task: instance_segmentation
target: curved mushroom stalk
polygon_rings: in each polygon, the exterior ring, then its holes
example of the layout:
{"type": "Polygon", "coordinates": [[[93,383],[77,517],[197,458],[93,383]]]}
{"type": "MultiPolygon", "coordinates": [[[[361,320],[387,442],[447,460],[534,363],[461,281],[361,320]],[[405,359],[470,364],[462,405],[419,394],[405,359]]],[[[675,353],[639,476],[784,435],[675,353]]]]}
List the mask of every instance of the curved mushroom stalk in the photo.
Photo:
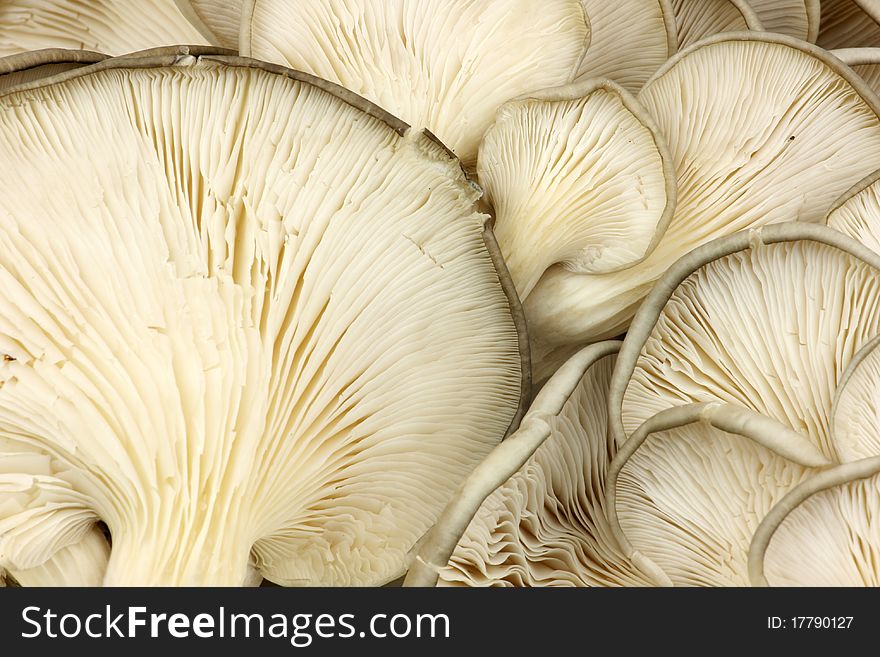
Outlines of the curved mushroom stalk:
{"type": "Polygon", "coordinates": [[[607,398],[608,384],[619,342],[604,342],[586,348],[565,364],[539,393],[518,431],[498,446],[464,483],[422,545],[406,581],[406,585],[434,585],[439,577],[441,585],[500,586],[614,586],[664,584],[664,576],[644,570],[624,556],[610,529],[605,495],[607,468],[616,450],[607,430],[607,398]]]}
{"type": "Polygon", "coordinates": [[[757,32],[711,38],[675,56],[645,87],[637,98],[648,110],[670,145],[677,176],[677,208],[656,248],[643,261],[620,272],[605,274],[575,274],[559,266],[550,268],[523,304],[529,322],[536,379],[543,379],[576,345],[619,334],[625,330],[643,299],[672,262],[697,247],[723,235],[765,224],[794,220],[820,223],[834,200],[859,179],[880,167],[880,124],[873,94],[857,76],[825,52],[799,41],[757,32]],[[718,89],[730,89],[732,96],[718,95],[718,89]]]}
{"type": "Polygon", "coordinates": [[[875,456],[829,469],[806,480],[792,490],[767,514],[754,536],[749,556],[751,581],[755,585],[797,586],[880,586],[880,573],[876,566],[880,558],[880,457],[875,456]]]}
{"type": "Polygon", "coordinates": [[[810,439],[767,417],[732,405],[714,403],[684,405],[664,410],[643,423],[622,446],[610,466],[608,476],[608,505],[612,529],[627,558],[641,565],[643,569],[665,574],[669,584],[683,586],[741,586],[749,583],[749,548],[753,534],[768,511],[817,467],[829,464],[810,439]]]}
{"type": "Polygon", "coordinates": [[[247,60],[175,53],[113,59],[0,94],[0,295],[0,439],[37,450],[38,457],[0,457],[0,472],[15,494],[2,496],[3,555],[12,554],[14,571],[37,566],[80,538],[96,519],[105,521],[113,540],[104,584],[244,584],[262,576],[282,584],[382,584],[404,573],[412,547],[434,522],[458,484],[496,446],[516,418],[523,388],[523,341],[512,312],[515,297],[475,202],[479,193],[443,146],[346,91],[314,78],[247,60]]]}
{"type": "MultiPolygon", "coordinates": [[[[180,44],[205,45],[221,45],[220,41],[208,40],[187,18],[181,7],[188,5],[188,0],[4,0],[0,5],[0,57],[34,50],[50,48],[81,49],[116,55],[156,47],[180,44]]],[[[221,5],[220,0],[213,0],[212,4],[221,5]]]]}
{"type": "Polygon", "coordinates": [[[675,207],[675,176],[671,156],[652,120],[633,97],[610,81],[593,80],[520,98],[503,105],[481,143],[477,171],[486,199],[496,211],[495,233],[521,300],[525,298],[547,269],[558,263],[572,272],[601,273],[627,268],[644,259],[661,238],[675,207]]]}
{"type": "Polygon", "coordinates": [[[739,0],[671,0],[676,22],[679,48],[684,48],[708,37],[721,33],[751,30],[759,31],[763,29],[758,15],[747,2],[739,0]]]}
{"type": "Polygon", "coordinates": [[[597,78],[609,78],[631,93],[637,93],[658,68],[677,51],[677,31],[674,13],[669,0],[619,0],[612,2],[605,0],[582,0],[591,28],[590,44],[576,75],[576,82],[597,78]]]}
{"type": "Polygon", "coordinates": [[[832,461],[841,457],[829,429],[836,387],[853,355],[880,330],[880,256],[829,227],[799,223],[772,225],[717,240],[681,259],[656,286],[632,324],[618,362],[611,393],[612,424],[619,442],[654,414],[671,407],[695,402],[723,402],[745,407],[803,432],[832,461]]]}
{"type": "Polygon", "coordinates": [[[880,7],[875,0],[821,0],[821,18],[819,34],[816,42],[820,46],[829,50],[840,48],[873,47],[880,47],[880,7]]]}
{"type": "Polygon", "coordinates": [[[289,66],[337,83],[370,100],[416,127],[426,128],[439,137],[470,168],[475,162],[480,138],[491,123],[496,109],[504,102],[533,90],[568,84],[575,76],[590,40],[590,27],[581,0],[515,0],[499,3],[492,0],[386,0],[378,3],[371,0],[250,0],[245,3],[240,52],[245,55],[289,66]]]}

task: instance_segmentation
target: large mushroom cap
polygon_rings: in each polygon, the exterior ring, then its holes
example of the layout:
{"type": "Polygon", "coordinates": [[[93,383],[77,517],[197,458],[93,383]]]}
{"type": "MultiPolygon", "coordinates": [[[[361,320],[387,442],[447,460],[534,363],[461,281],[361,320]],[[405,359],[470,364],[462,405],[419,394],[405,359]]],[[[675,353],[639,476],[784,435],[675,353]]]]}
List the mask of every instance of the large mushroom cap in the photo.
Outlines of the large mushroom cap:
{"type": "Polygon", "coordinates": [[[842,461],[848,462],[880,455],[880,349],[880,338],[874,338],[857,352],[842,376],[833,400],[831,430],[836,445],[842,461]]]}
{"type": "Polygon", "coordinates": [[[371,0],[250,0],[246,3],[240,47],[242,54],[286,65],[331,80],[365,97],[416,127],[426,127],[441,138],[468,166],[474,163],[480,138],[491,123],[496,109],[505,101],[534,90],[566,84],[574,78],[589,43],[590,29],[581,0],[385,0],[378,2],[371,0]]]}
{"type": "Polygon", "coordinates": [[[611,407],[619,442],[656,413],[681,404],[719,402],[745,407],[802,432],[831,461],[840,457],[829,430],[834,395],[841,377],[856,351],[880,330],[880,257],[840,233],[820,225],[791,223],[771,226],[717,240],[680,260],[658,284],[633,322],[615,374],[611,407]]]}
{"type": "Polygon", "coordinates": [[[522,383],[518,333],[504,285],[487,243],[486,216],[474,210],[478,192],[443,146],[332,84],[244,59],[175,55],[114,59],[3,93],[0,102],[0,287],[0,438],[17,451],[36,450],[41,461],[2,458],[1,485],[21,491],[0,504],[4,538],[0,567],[15,571],[36,567],[104,520],[113,538],[105,584],[238,584],[249,580],[251,566],[272,581],[288,584],[378,584],[400,576],[407,564],[407,554],[436,518],[457,485],[505,434],[517,410],[522,383]]]}
{"type": "MultiPolygon", "coordinates": [[[[90,50],[115,55],[155,47],[179,44],[221,45],[220,41],[212,41],[187,20],[183,7],[189,7],[189,0],[3,0],[0,4],[0,57],[40,49],[54,48],[90,50]]],[[[221,5],[220,0],[209,0],[206,4],[221,5]]],[[[222,43],[227,46],[235,44],[222,43]]]]}
{"type": "Polygon", "coordinates": [[[670,154],[652,119],[633,97],[612,82],[595,80],[530,95],[503,105],[481,143],[477,171],[486,199],[496,211],[495,232],[520,297],[525,298],[549,266],[559,263],[568,270],[583,273],[600,273],[624,269],[643,259],[657,243],[666,228],[675,206],[675,176],[670,154]]]}
{"type": "Polygon", "coordinates": [[[722,235],[762,224],[793,220],[821,222],[833,201],[856,181],[880,167],[880,122],[875,94],[837,59],[806,43],[775,35],[752,33],[724,35],[701,42],[670,60],[638,95],[668,141],[676,168],[678,196],[676,211],[657,247],[640,264],[612,274],[575,274],[559,266],[551,267],[523,304],[529,322],[537,379],[541,379],[579,344],[619,334],[627,326],[640,302],[673,261],[696,247],[722,235]]]}
{"type": "Polygon", "coordinates": [[[441,585],[500,586],[602,586],[647,585],[655,581],[624,555],[611,531],[607,515],[605,492],[607,468],[616,451],[607,423],[607,391],[618,343],[600,343],[586,348],[567,362],[543,388],[523,420],[521,428],[501,444],[471,475],[430,534],[406,583],[433,584],[439,574],[441,585]]]}

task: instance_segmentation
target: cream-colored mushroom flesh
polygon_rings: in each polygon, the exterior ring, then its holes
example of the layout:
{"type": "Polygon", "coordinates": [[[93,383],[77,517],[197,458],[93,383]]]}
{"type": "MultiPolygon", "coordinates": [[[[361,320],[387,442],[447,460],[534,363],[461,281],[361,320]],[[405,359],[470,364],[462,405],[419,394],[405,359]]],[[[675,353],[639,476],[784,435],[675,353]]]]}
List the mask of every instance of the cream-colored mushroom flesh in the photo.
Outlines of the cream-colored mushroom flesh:
{"type": "Polygon", "coordinates": [[[126,53],[154,47],[181,44],[209,44],[208,40],[184,17],[173,0],[4,0],[0,5],[0,57],[37,49],[58,48],[91,50],[113,55],[126,53]]]}
{"type": "Polygon", "coordinates": [[[566,84],[575,77],[589,41],[589,27],[581,0],[512,0],[504,3],[491,0],[312,0],[250,0],[240,45],[242,54],[292,67],[338,83],[372,101],[416,127],[425,127],[435,134],[470,167],[475,162],[480,139],[493,120],[496,109],[506,101],[532,91],[566,84]]]}
{"type": "Polygon", "coordinates": [[[591,30],[590,45],[578,71],[577,79],[610,78],[632,93],[636,93],[652,75],[677,49],[675,18],[666,0],[583,0],[591,30]]]}
{"type": "Polygon", "coordinates": [[[818,35],[820,23],[820,0],[746,0],[738,0],[741,5],[747,4],[757,16],[762,28],[767,31],[785,34],[792,37],[811,41],[815,41],[818,35]]]}
{"type": "Polygon", "coordinates": [[[240,36],[242,7],[244,0],[174,0],[179,10],[189,21],[192,25],[198,29],[209,42],[230,49],[237,50],[240,36]]]}
{"type": "Polygon", "coordinates": [[[832,432],[835,444],[843,462],[848,462],[880,455],[880,350],[878,350],[878,340],[874,339],[864,346],[854,357],[843,376],[835,396],[832,414],[832,432]]]}
{"type": "Polygon", "coordinates": [[[840,458],[829,432],[833,397],[842,374],[857,349],[880,331],[880,270],[844,251],[809,239],[777,244],[761,245],[713,260],[696,271],[677,288],[659,313],[648,335],[633,335],[633,343],[642,345],[634,370],[623,395],[621,418],[626,436],[660,410],[687,403],[720,401],[750,409],[802,432],[832,461],[840,458]]]}
{"type": "Polygon", "coordinates": [[[691,45],[704,38],[720,33],[741,31],[751,29],[762,29],[756,13],[747,5],[729,0],[671,0],[677,28],[678,43],[681,48],[691,45]]]}
{"type": "Polygon", "coordinates": [[[441,145],[333,86],[298,74],[268,72],[249,60],[183,56],[109,60],[37,88],[0,95],[0,291],[0,439],[43,455],[2,462],[1,486],[20,492],[2,498],[3,569],[28,569],[77,540],[100,518],[113,536],[105,584],[239,584],[253,580],[253,570],[283,585],[381,584],[403,574],[409,551],[436,519],[454,488],[505,434],[519,405],[521,370],[517,328],[484,232],[485,216],[474,210],[478,192],[441,145]]]}
{"type": "MultiPolygon", "coordinates": [[[[833,485],[813,492],[806,498],[801,494],[795,507],[780,519],[769,518],[773,533],[763,552],[753,546],[753,552],[760,560],[768,584],[774,586],[880,586],[880,572],[877,567],[880,555],[880,459],[876,457],[836,468],[841,475],[833,485]]],[[[798,488],[818,488],[811,479],[798,488]]],[[[834,470],[823,474],[834,475],[834,470]]]]}
{"type": "Polygon", "coordinates": [[[674,208],[674,171],[666,146],[651,120],[633,97],[613,83],[590,81],[503,104],[480,147],[477,172],[487,200],[496,213],[495,233],[521,299],[526,297],[548,267],[560,262],[567,270],[584,273],[600,273],[625,268],[643,259],[661,237],[674,208]]]}
{"type": "Polygon", "coordinates": [[[841,197],[828,214],[826,222],[829,226],[854,238],[874,251],[880,254],[880,181],[880,170],[869,175],[841,197]]]}
{"type": "Polygon", "coordinates": [[[621,272],[599,275],[573,273],[560,266],[551,267],[524,302],[532,340],[532,355],[537,379],[545,378],[577,345],[622,333],[651,286],[677,258],[714,238],[766,223],[795,220],[821,222],[834,200],[864,176],[880,167],[880,123],[874,105],[874,96],[857,77],[834,58],[802,42],[756,32],[707,40],[671,59],[638,96],[668,140],[677,174],[678,198],[675,214],[656,248],[644,261],[621,272]]]}
{"type": "Polygon", "coordinates": [[[678,586],[741,586],[749,584],[748,565],[749,549],[753,533],[768,510],[812,471],[745,437],[698,424],[689,425],[652,434],[625,463],[617,480],[615,506],[620,525],[632,548],[655,564],[678,586]]]}
{"type": "Polygon", "coordinates": [[[821,0],[821,21],[817,44],[826,49],[864,47],[880,47],[880,24],[854,0],[821,0]]]}
{"type": "Polygon", "coordinates": [[[543,390],[566,398],[561,408],[548,417],[538,399],[527,416],[545,417],[549,436],[522,468],[485,500],[463,535],[447,567],[440,572],[440,585],[497,586],[618,586],[651,584],[651,580],[623,555],[610,530],[606,514],[605,483],[608,465],[616,450],[607,430],[607,394],[614,358],[612,354],[601,359],[573,379],[566,372],[547,383],[543,390]]]}

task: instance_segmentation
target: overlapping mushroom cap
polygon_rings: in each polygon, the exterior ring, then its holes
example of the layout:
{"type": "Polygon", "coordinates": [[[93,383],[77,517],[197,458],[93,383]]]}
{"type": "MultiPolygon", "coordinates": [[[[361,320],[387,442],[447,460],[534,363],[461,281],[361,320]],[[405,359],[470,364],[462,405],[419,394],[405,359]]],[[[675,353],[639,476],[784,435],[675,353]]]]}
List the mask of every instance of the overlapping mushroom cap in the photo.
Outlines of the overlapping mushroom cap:
{"type": "Polygon", "coordinates": [[[443,146],[345,91],[315,79],[247,60],[176,55],[112,60],[5,91],[0,98],[0,187],[6,199],[0,211],[0,452],[0,565],[17,578],[95,535],[95,521],[104,520],[113,538],[111,555],[90,549],[108,584],[241,584],[259,574],[285,584],[379,584],[402,574],[415,541],[430,527],[455,487],[504,435],[516,413],[522,387],[521,342],[485,220],[474,206],[478,193],[443,146]]]}
{"type": "Polygon", "coordinates": [[[870,47],[880,47],[880,5],[874,0],[821,0],[821,17],[820,28],[816,42],[822,47],[828,49],[870,47]]]}
{"type": "Polygon", "coordinates": [[[424,544],[406,583],[418,585],[435,584],[438,574],[442,585],[499,586],[620,586],[658,583],[623,554],[607,520],[605,491],[608,466],[617,451],[607,425],[607,393],[618,342],[591,345],[567,362],[541,390],[519,428],[479,466],[450,504],[424,544]]]}
{"type": "Polygon", "coordinates": [[[668,575],[672,584],[742,585],[754,580],[754,542],[761,546],[766,518],[775,517],[798,488],[825,474],[827,465],[859,459],[872,450],[870,441],[852,431],[831,431],[833,414],[854,417],[852,398],[864,377],[844,374],[856,355],[880,331],[880,255],[828,227],[794,223],[766,227],[710,243],[679,262],[663,277],[638,313],[620,353],[611,386],[610,423],[622,447],[609,476],[615,519],[627,554],[638,553],[668,575]]]}
{"type": "Polygon", "coordinates": [[[876,97],[861,80],[835,58],[803,42],[776,35],[747,33],[715,37],[701,42],[670,60],[638,95],[670,145],[677,177],[677,207],[666,231],[655,248],[640,264],[609,274],[576,274],[559,265],[550,268],[523,302],[529,323],[536,379],[543,379],[578,345],[624,331],[637,307],[654,283],[674,260],[711,239],[753,226],[790,220],[820,222],[835,199],[863,176],[880,167],[880,126],[876,97]]]}
{"type": "Polygon", "coordinates": [[[495,233],[520,297],[525,298],[547,269],[556,264],[578,273],[603,273],[627,268],[642,260],[661,239],[674,209],[676,188],[672,158],[653,120],[632,96],[611,81],[594,80],[530,95],[503,105],[480,145],[477,173],[486,199],[495,211],[495,233]]]}

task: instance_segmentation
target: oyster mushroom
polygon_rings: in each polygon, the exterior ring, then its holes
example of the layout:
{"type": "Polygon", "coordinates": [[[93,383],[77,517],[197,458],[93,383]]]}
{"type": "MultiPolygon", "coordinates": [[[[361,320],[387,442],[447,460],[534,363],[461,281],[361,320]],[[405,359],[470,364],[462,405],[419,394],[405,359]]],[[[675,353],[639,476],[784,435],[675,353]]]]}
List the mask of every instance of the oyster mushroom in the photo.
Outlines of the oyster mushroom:
{"type": "Polygon", "coordinates": [[[479,193],[442,145],[343,89],[308,76],[249,60],[177,52],[117,58],[6,90],[0,96],[0,188],[7,198],[0,213],[0,437],[11,456],[0,458],[2,544],[0,566],[14,574],[46,563],[104,521],[112,537],[104,584],[238,585],[262,576],[281,584],[382,584],[404,573],[412,547],[432,524],[457,486],[514,424],[523,390],[523,339],[512,310],[516,302],[483,215],[474,208],[479,193]]]}
{"type": "Polygon", "coordinates": [[[856,181],[880,167],[880,122],[877,97],[857,75],[823,50],[780,35],[754,32],[712,37],[674,56],[637,95],[670,145],[677,176],[677,203],[675,212],[656,248],[641,262],[622,271],[605,274],[578,274],[557,265],[548,270],[524,302],[532,343],[532,357],[536,380],[543,380],[579,345],[622,333],[654,283],[676,259],[712,239],[751,227],[795,219],[807,222],[821,222],[832,203],[856,181]],[[719,95],[718,89],[729,90],[730,96],[719,95]]]}

